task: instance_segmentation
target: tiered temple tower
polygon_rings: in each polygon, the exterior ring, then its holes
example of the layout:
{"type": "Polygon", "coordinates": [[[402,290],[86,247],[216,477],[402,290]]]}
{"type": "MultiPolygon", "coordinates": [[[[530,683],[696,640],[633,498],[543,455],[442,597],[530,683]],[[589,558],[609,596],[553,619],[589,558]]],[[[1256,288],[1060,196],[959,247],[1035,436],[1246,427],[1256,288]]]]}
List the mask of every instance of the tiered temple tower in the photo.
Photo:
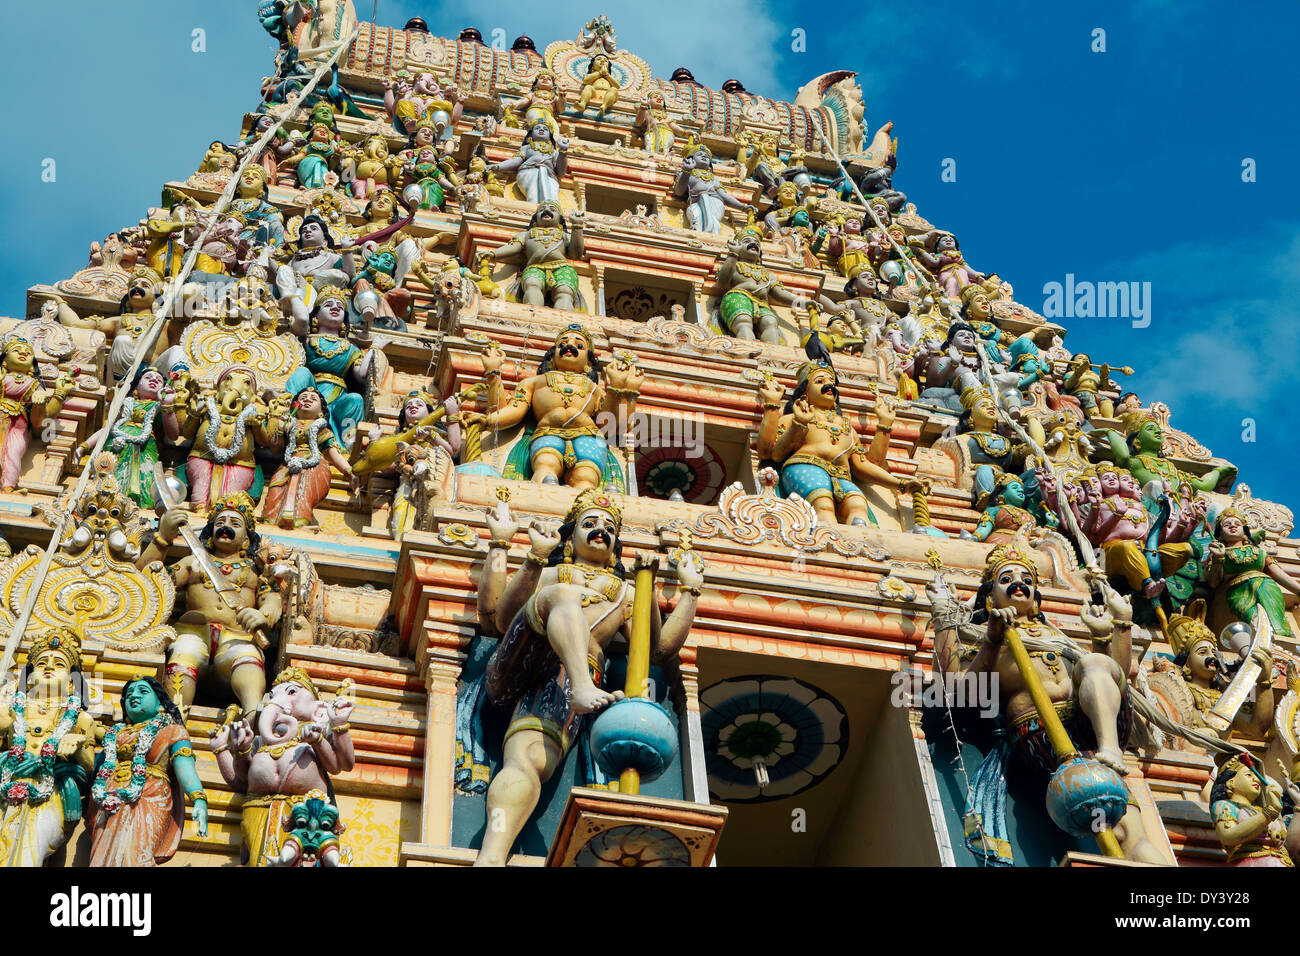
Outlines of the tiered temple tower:
{"type": "MultiPolygon", "coordinates": [[[[192,174],[167,183],[161,205],[98,244],[76,276],[29,289],[27,317],[0,320],[6,339],[3,532],[14,554],[0,568],[0,613],[12,625],[35,588],[35,611],[13,647],[22,665],[37,634],[65,625],[79,634],[89,710],[102,729],[123,717],[118,692],[142,672],[179,697],[209,811],[206,837],[188,824],[171,865],[223,865],[239,858],[259,792],[218,765],[245,746],[230,725],[265,713],[217,673],[224,649],[197,564],[187,579],[138,562],[154,531],[158,469],[183,481],[197,533],[244,458],[216,453],[236,424],[254,434],[248,464],[262,554],[252,607],[274,594],[280,613],[263,615],[265,686],[286,670],[315,696],[356,699],[346,720],[323,717],[316,737],[349,742],[355,757],[326,768],[352,865],[467,865],[510,813],[490,789],[516,733],[533,732],[556,764],[513,842],[512,864],[731,864],[1088,865],[1115,862],[1089,833],[1072,837],[1051,821],[1044,796],[1121,821],[1119,852],[1149,863],[1203,865],[1286,854],[1222,841],[1215,827],[1243,760],[1285,787],[1296,755],[1293,580],[1300,568],[1289,510],[1252,497],[1231,466],[1173,424],[1158,396],[1130,396],[1065,344],[1066,331],[1014,298],[1011,263],[965,264],[944,232],[894,189],[892,124],[871,128],[852,72],[812,78],[792,103],[698,85],[684,68],[662,80],[597,17],[573,39],[495,50],[469,29],[457,39],[357,22],[350,0],[321,1],[303,22],[263,9],[263,24],[284,46],[261,103],[192,174]],[[494,614],[488,581],[536,571],[534,538],[570,517],[580,487],[598,513],[618,517],[629,628],[604,644],[603,684],[613,691],[637,668],[665,726],[570,724],[572,683],[520,680],[533,710],[493,707],[510,621],[494,614]],[[1025,653],[1076,748],[1127,774],[1053,789],[1013,773],[1005,821],[989,808],[990,754],[1039,727],[1011,697],[1015,663],[979,612],[960,603],[1007,566],[1034,575],[1045,617],[1078,654],[1033,645],[1025,653]],[[1122,758],[1106,751],[1104,721],[1071,687],[1089,650],[1123,670],[1122,758]],[[678,652],[645,657],[632,592],[645,590],[649,565],[664,636],[679,608],[690,633],[678,652]],[[607,397],[593,433],[576,434],[528,383],[549,356],[554,394],[607,397]],[[304,369],[317,384],[348,477],[302,435],[321,435],[300,402],[304,369]],[[602,370],[597,381],[558,368],[550,351],[574,322],[602,370]],[[969,666],[991,653],[998,660],[946,702],[932,674],[969,666]],[[154,413],[132,383],[139,359],[167,380],[154,413]],[[1137,624],[1129,629],[1114,601],[1101,635],[1080,616],[1110,592],[1137,624]],[[351,332],[324,338],[331,294],[351,332]],[[461,405],[417,434],[420,418],[454,395],[461,405]],[[39,567],[54,524],[68,514],[48,572],[39,567]],[[151,340],[150,324],[166,299],[178,314],[151,340]],[[950,589],[945,618],[930,591],[937,573],[950,589]],[[35,354],[37,386],[22,368],[21,338],[35,354]],[[1240,517],[1244,538],[1221,532],[1224,513],[1240,517]],[[107,460],[84,454],[103,428],[107,460]],[[1109,512],[1132,522],[1133,535],[1101,520],[1109,512]],[[239,167],[250,185],[223,199],[239,167]],[[118,438],[146,430],[156,450],[118,438]],[[1251,678],[1251,648],[1268,652],[1251,678]]],[[[554,600],[528,605],[531,655],[544,658],[562,630],[554,600]]],[[[73,865],[89,860],[91,834],[79,824],[57,854],[73,865]]],[[[605,571],[582,592],[586,610],[620,587],[605,571]]],[[[176,534],[165,562],[175,567],[192,549],[176,534]]],[[[265,830],[278,852],[294,829],[265,830]]],[[[286,746],[311,748],[301,729],[286,746]]]]}

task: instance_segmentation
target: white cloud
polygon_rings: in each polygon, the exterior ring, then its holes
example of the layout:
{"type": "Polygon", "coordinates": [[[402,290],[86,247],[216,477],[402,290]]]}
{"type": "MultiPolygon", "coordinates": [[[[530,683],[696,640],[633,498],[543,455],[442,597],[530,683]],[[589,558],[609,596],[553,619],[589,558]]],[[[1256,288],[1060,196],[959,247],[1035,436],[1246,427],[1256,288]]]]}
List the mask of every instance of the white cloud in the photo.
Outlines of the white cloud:
{"type": "Polygon", "coordinates": [[[1300,356],[1300,325],[1296,321],[1294,304],[1300,297],[1300,225],[1288,225],[1262,235],[1234,240],[1192,241],[1109,265],[1105,275],[1152,282],[1153,323],[1143,333],[1152,337],[1150,353],[1142,357],[1144,397],[1157,398],[1185,416],[1208,412],[1256,417],[1294,392],[1296,356],[1300,356]]]}

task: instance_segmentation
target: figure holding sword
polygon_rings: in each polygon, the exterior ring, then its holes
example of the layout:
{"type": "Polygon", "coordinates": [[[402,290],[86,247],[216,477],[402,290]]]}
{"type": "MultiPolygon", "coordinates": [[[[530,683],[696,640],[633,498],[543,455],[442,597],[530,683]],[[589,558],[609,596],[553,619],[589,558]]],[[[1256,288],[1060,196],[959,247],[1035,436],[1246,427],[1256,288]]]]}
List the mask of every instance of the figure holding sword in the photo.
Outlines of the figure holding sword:
{"type": "Polygon", "coordinates": [[[167,673],[184,706],[192,705],[198,680],[212,671],[219,682],[233,693],[245,715],[253,715],[266,690],[265,653],[270,644],[266,631],[278,624],[282,611],[282,595],[269,567],[259,554],[259,540],[255,528],[255,503],[244,491],[220,498],[209,511],[207,523],[198,535],[187,525],[188,514],[164,477],[160,479],[155,497],[163,511],[155,538],[143,551],[137,563],[141,568],[156,560],[165,562],[166,550],[181,535],[192,553],[167,567],[174,584],[185,596],[185,610],[174,626],[178,636],[167,650],[167,673]]]}

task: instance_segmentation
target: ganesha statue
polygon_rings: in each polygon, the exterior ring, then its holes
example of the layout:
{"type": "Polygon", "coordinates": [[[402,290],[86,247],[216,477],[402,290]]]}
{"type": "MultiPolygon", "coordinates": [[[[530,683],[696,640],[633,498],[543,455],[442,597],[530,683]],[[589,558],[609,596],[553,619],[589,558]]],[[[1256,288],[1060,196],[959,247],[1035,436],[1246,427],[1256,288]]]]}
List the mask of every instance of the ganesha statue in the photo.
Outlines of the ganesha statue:
{"type": "MultiPolygon", "coordinates": [[[[249,866],[293,865],[316,858],[324,865],[338,865],[341,857],[337,843],[307,841],[299,830],[310,831],[299,808],[306,806],[308,818],[325,819],[321,808],[312,809],[311,802],[330,792],[329,776],[352,770],[356,758],[348,720],[355,706],[350,681],[344,681],[332,701],[321,700],[310,676],[301,668],[291,667],[280,672],[256,713],[256,729],[232,710],[227,721],[211,733],[212,749],[224,781],[233,789],[244,794],[241,819],[242,863],[249,866]]],[[[331,807],[329,829],[338,833],[337,808],[326,798],[331,807]]]]}

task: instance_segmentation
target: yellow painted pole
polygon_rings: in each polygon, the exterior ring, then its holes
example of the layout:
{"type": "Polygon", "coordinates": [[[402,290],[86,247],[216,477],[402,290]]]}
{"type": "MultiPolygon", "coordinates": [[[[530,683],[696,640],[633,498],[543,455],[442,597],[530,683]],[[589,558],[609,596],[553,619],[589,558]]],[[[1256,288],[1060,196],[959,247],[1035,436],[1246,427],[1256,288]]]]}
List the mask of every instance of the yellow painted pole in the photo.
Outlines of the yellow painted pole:
{"type": "MultiPolygon", "coordinates": [[[[649,672],[651,611],[654,598],[653,583],[654,571],[652,567],[644,567],[636,572],[632,623],[629,644],[627,670],[624,692],[627,698],[644,697],[648,688],[649,672]]],[[[639,794],[640,778],[638,770],[629,768],[622,771],[619,782],[619,793],[639,794]]]]}
{"type": "MultiPolygon", "coordinates": [[[[1052,748],[1059,763],[1080,756],[1062,723],[1054,705],[1048,696],[1039,676],[1023,643],[1018,628],[1007,628],[1005,638],[1028,689],[1052,748]]],[[[1095,837],[1103,855],[1114,858],[1123,858],[1123,853],[1112,830],[1106,829],[1096,833],[1095,837]]]]}

